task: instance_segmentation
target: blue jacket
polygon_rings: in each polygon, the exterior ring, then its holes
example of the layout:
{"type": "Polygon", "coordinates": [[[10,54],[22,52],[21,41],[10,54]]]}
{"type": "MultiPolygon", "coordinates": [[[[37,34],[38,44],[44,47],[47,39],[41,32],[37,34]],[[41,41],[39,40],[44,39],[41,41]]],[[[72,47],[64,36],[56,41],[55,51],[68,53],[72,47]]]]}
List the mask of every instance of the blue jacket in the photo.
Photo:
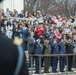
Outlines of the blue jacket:
{"type": "Polygon", "coordinates": [[[59,53],[62,54],[66,54],[66,48],[65,44],[62,44],[62,42],[59,42],[59,53]]]}
{"type": "Polygon", "coordinates": [[[42,44],[38,44],[36,41],[34,45],[35,46],[35,50],[34,54],[42,54],[42,44]]]}
{"type": "Polygon", "coordinates": [[[56,44],[55,45],[53,41],[50,41],[50,43],[52,47],[52,54],[59,54],[59,47],[58,43],[56,44]]]}
{"type": "Polygon", "coordinates": [[[24,15],[20,13],[18,16],[18,17],[23,18],[24,16],[24,15]]]}
{"type": "Polygon", "coordinates": [[[24,29],[21,30],[22,38],[27,38],[27,37],[29,33],[27,29],[23,30],[24,29]]]}

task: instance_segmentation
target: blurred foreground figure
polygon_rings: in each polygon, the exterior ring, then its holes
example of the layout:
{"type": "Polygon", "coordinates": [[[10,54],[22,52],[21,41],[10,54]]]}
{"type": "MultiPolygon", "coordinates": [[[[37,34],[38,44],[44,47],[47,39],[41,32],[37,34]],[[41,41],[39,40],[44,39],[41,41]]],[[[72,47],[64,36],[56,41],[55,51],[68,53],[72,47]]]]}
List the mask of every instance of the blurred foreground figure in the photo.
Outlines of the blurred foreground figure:
{"type": "MultiPolygon", "coordinates": [[[[24,52],[20,44],[21,44],[22,40],[21,43],[19,40],[15,40],[13,44],[13,41],[9,39],[2,35],[2,33],[0,33],[0,75],[28,75],[27,65],[26,62],[24,52]],[[18,46],[17,44],[18,42],[18,46]]],[[[0,21],[1,23],[2,14],[0,11],[0,21]]],[[[2,0],[0,0],[1,3],[2,0]]]]}
{"type": "Polygon", "coordinates": [[[3,0],[0,0],[1,3],[3,0]]]}
{"type": "Polygon", "coordinates": [[[24,55],[24,51],[21,51],[21,55],[18,49],[21,49],[22,50],[21,46],[18,46],[18,47],[17,46],[13,44],[13,42],[10,40],[8,38],[4,37],[2,34],[0,34],[0,75],[28,75],[27,64],[26,64],[25,55],[24,55]],[[16,73],[16,70],[18,73],[17,74],[13,74],[16,73]],[[21,58],[22,57],[22,59],[21,58]],[[20,62],[21,61],[21,62],[20,62]],[[21,65],[21,66],[20,66],[21,65]],[[17,70],[18,70],[18,71],[17,70]]]}

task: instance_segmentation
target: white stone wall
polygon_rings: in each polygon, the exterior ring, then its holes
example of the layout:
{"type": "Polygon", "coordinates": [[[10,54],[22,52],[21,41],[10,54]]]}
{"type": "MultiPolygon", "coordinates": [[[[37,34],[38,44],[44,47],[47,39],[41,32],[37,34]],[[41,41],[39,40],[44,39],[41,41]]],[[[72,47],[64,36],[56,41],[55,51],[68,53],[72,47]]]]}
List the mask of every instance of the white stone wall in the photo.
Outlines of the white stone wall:
{"type": "Polygon", "coordinates": [[[24,9],[24,0],[4,0],[4,1],[0,3],[0,8],[3,8],[5,10],[8,8],[13,11],[15,9],[19,11],[17,12],[19,12],[24,9]]]}

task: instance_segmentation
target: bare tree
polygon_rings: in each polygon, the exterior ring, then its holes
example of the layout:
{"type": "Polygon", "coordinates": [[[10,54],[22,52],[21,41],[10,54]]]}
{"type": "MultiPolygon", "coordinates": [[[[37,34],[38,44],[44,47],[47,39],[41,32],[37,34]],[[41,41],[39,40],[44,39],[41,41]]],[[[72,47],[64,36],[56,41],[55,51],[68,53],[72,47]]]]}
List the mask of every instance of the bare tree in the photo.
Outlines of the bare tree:
{"type": "Polygon", "coordinates": [[[46,13],[47,12],[48,12],[54,15],[58,15],[56,14],[69,16],[72,15],[76,15],[76,0],[25,0],[25,2],[23,3],[25,3],[24,7],[26,8],[24,9],[29,11],[30,10],[32,12],[37,10],[41,10],[44,9],[46,13]]]}

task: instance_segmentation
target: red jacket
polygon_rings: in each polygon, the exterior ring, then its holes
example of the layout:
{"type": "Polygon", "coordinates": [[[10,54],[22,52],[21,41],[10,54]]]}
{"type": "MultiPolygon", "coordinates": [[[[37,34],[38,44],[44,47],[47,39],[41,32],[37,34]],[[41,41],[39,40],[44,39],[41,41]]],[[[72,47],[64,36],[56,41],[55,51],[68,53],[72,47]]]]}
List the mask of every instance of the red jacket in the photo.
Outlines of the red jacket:
{"type": "Polygon", "coordinates": [[[38,36],[41,36],[45,30],[45,27],[41,27],[43,28],[37,28],[36,31],[38,36]]]}
{"type": "Polygon", "coordinates": [[[56,39],[57,40],[61,39],[62,35],[62,34],[58,32],[57,31],[55,35],[56,39]]]}

